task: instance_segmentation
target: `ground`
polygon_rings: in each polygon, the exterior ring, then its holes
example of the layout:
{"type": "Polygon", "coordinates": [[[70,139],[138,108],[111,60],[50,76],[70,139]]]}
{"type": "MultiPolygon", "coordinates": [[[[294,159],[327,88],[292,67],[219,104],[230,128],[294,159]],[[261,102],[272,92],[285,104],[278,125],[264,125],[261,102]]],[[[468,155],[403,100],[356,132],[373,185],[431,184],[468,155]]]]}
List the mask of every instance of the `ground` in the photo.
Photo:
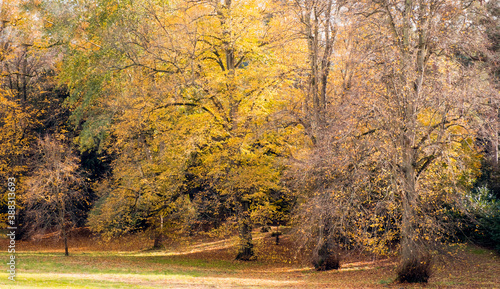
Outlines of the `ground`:
{"type": "Polygon", "coordinates": [[[500,257],[491,251],[470,245],[455,249],[455,254],[447,258],[447,262],[437,262],[434,267],[435,272],[427,285],[394,284],[396,259],[376,257],[367,255],[355,255],[346,257],[340,270],[325,272],[317,272],[296,253],[293,244],[286,235],[282,239],[282,244],[276,246],[270,233],[259,233],[256,237],[256,251],[259,257],[256,261],[245,262],[234,260],[236,249],[236,242],[235,238],[221,239],[201,238],[166,243],[166,248],[161,250],[146,250],[152,246],[152,241],[144,236],[132,236],[106,242],[94,238],[82,237],[70,240],[70,257],[65,257],[60,243],[50,240],[20,242],[16,243],[16,281],[10,281],[6,272],[9,255],[6,240],[1,240],[3,249],[0,255],[5,269],[0,271],[0,288],[316,288],[500,288],[500,257]]]}

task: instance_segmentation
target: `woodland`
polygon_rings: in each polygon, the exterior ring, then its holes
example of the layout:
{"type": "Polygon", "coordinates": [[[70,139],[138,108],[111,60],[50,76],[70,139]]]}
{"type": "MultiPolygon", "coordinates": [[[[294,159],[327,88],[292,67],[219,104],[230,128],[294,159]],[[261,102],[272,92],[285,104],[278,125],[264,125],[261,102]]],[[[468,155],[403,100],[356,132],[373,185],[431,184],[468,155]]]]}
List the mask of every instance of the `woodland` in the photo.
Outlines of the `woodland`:
{"type": "MultiPolygon", "coordinates": [[[[56,232],[64,242],[66,255],[70,255],[69,231],[84,226],[102,239],[118,239],[142,232],[154,239],[154,248],[163,248],[165,240],[181,236],[238,236],[238,249],[233,258],[251,262],[260,258],[254,248],[255,230],[288,229],[296,250],[307,254],[316,271],[341,269],[344,255],[359,252],[398,258],[397,281],[410,283],[427,282],[432,273],[434,257],[450,244],[469,242],[500,252],[500,169],[499,165],[500,99],[500,2],[492,0],[47,0],[0,0],[0,185],[2,189],[0,223],[6,228],[8,205],[8,178],[16,179],[18,237],[24,239],[46,232],[56,232]]],[[[281,233],[275,232],[277,245],[281,233]]]]}

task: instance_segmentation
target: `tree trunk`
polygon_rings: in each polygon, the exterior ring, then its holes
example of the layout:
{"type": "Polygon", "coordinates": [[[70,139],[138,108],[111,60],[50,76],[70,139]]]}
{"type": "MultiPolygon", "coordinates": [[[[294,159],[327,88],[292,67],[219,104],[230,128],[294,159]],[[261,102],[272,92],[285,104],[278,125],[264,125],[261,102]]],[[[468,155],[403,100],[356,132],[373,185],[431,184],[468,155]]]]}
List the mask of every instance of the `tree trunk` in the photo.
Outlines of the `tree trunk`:
{"type": "Polygon", "coordinates": [[[328,223],[324,223],[321,227],[319,232],[318,243],[313,252],[312,259],[312,263],[317,271],[323,271],[332,270],[340,268],[340,257],[338,251],[336,247],[332,242],[329,237],[330,232],[328,223]]]}
{"type": "Polygon", "coordinates": [[[59,191],[59,189],[57,189],[57,194],[59,197],[59,223],[64,242],[65,256],[69,256],[68,245],[67,234],[66,230],[65,213],[66,215],[65,204],[63,200],[62,201],[59,191]]]}
{"type": "Polygon", "coordinates": [[[155,235],[153,247],[153,249],[160,249],[162,246],[162,234],[158,232],[156,232],[155,235]]]}
{"type": "Polygon", "coordinates": [[[281,233],[279,231],[279,225],[277,225],[276,229],[275,244],[278,245],[279,245],[279,237],[281,233]]]}
{"type": "Polygon", "coordinates": [[[251,224],[250,215],[248,211],[248,201],[243,201],[242,203],[243,211],[240,215],[240,245],[238,253],[236,257],[237,260],[248,261],[254,259],[255,253],[254,255],[252,236],[252,228],[251,224]]]}
{"type": "Polygon", "coordinates": [[[312,103],[312,115],[308,117],[310,117],[311,125],[313,129],[313,133],[316,137],[316,131],[320,122],[320,101],[319,97],[318,64],[319,53],[318,48],[318,24],[316,12],[313,6],[310,11],[307,11],[306,22],[306,33],[308,46],[309,58],[309,64],[310,68],[308,97],[312,103]]]}
{"type": "Polygon", "coordinates": [[[60,214],[61,220],[60,218],[61,226],[61,231],[64,243],[65,255],[65,256],[69,256],[68,245],[68,238],[66,230],[65,222],[64,217],[64,210],[62,209],[60,210],[60,214]]]}
{"type": "Polygon", "coordinates": [[[494,141],[494,145],[493,143],[494,149],[494,160],[493,162],[496,170],[498,167],[498,161],[499,155],[498,151],[499,143],[499,137],[498,118],[498,114],[495,123],[494,138],[493,136],[494,141]]]}
{"type": "MultiPolygon", "coordinates": [[[[421,241],[417,240],[418,217],[418,213],[416,209],[418,207],[417,200],[418,193],[416,179],[416,166],[415,168],[416,158],[413,140],[415,139],[416,123],[416,115],[414,112],[415,105],[412,98],[412,92],[407,92],[404,98],[406,106],[404,110],[404,117],[406,121],[406,130],[402,129],[401,135],[402,149],[402,161],[401,165],[402,171],[403,188],[402,193],[402,216],[401,239],[401,263],[398,272],[398,280],[402,282],[408,282],[412,283],[419,282],[427,282],[430,274],[430,260],[421,241]]],[[[414,93],[418,95],[419,85],[416,84],[414,93]]]]}
{"type": "Polygon", "coordinates": [[[164,216],[160,215],[160,230],[155,230],[155,236],[154,240],[153,249],[159,249],[162,247],[163,235],[163,217],[164,216]]]}
{"type": "Polygon", "coordinates": [[[65,256],[69,256],[68,244],[68,240],[66,230],[67,229],[63,228],[63,234],[64,242],[65,252],[65,256]]]}
{"type": "Polygon", "coordinates": [[[401,239],[401,262],[398,271],[398,280],[401,282],[427,282],[430,274],[430,259],[425,251],[424,245],[416,238],[418,223],[417,201],[418,191],[416,180],[416,153],[414,149],[414,142],[416,134],[417,113],[416,112],[416,102],[420,95],[425,71],[424,68],[427,51],[426,44],[426,35],[424,30],[420,29],[418,33],[418,44],[415,60],[411,52],[410,45],[411,22],[410,20],[413,9],[413,4],[412,0],[405,0],[405,5],[403,13],[403,29],[402,64],[401,71],[407,71],[410,67],[415,67],[416,78],[412,79],[406,78],[402,86],[403,88],[399,93],[404,105],[401,109],[404,126],[401,130],[400,137],[401,137],[402,159],[401,167],[402,169],[402,216],[401,239]]]}

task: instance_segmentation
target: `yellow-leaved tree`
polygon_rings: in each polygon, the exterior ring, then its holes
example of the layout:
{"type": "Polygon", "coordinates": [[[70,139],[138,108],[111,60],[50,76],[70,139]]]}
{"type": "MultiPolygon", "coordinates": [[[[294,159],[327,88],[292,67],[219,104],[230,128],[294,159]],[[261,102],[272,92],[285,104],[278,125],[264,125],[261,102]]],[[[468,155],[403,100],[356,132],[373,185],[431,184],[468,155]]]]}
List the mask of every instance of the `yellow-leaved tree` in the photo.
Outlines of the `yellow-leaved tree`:
{"type": "Polygon", "coordinates": [[[281,17],[273,3],[268,1],[228,1],[195,2],[187,1],[129,2],[111,3],[103,1],[93,9],[84,11],[81,23],[74,25],[78,36],[69,43],[73,53],[67,60],[64,78],[72,90],[75,119],[84,125],[79,140],[82,147],[99,145],[117,155],[110,184],[96,208],[89,223],[99,230],[110,229],[117,224],[129,224],[127,229],[137,228],[139,224],[149,221],[159,224],[167,217],[194,220],[198,225],[208,221],[205,216],[213,216],[219,223],[233,216],[239,224],[241,246],[238,258],[246,261],[253,258],[251,230],[253,220],[270,221],[278,210],[275,197],[281,193],[279,181],[282,168],[277,160],[288,153],[283,144],[292,129],[273,124],[269,118],[285,105],[278,92],[284,84],[289,69],[281,64],[276,53],[283,40],[280,28],[281,17]],[[123,216],[127,222],[117,222],[117,216],[123,216]]]}

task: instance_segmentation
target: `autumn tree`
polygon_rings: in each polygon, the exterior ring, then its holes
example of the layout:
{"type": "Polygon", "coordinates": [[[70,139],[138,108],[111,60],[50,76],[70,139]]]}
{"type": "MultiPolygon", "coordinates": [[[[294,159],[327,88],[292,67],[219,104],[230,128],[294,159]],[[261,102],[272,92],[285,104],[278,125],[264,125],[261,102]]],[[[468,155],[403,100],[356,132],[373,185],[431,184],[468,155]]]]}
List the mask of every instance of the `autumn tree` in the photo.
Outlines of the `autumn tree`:
{"type": "Polygon", "coordinates": [[[400,241],[402,263],[399,272],[399,281],[426,281],[430,272],[430,256],[431,244],[439,244],[441,236],[453,231],[447,215],[459,209],[465,193],[470,190],[479,171],[479,153],[474,141],[474,131],[478,131],[483,124],[479,119],[486,99],[493,97],[487,78],[477,79],[475,75],[485,75],[482,67],[463,63],[455,56],[460,53],[468,55],[481,51],[485,39],[466,18],[473,9],[482,9],[477,4],[468,7],[446,2],[375,2],[345,6],[345,15],[349,15],[341,30],[335,59],[338,79],[332,82],[334,88],[327,112],[329,117],[322,135],[325,144],[319,146],[298,166],[303,188],[313,193],[310,198],[306,198],[300,220],[307,225],[300,229],[302,236],[314,236],[310,224],[327,221],[321,228],[329,229],[321,234],[342,248],[364,247],[379,253],[387,253],[389,248],[400,241]]]}
{"type": "Polygon", "coordinates": [[[85,201],[82,191],[83,181],[82,176],[79,170],[79,160],[64,143],[51,137],[47,136],[39,142],[40,157],[37,167],[30,178],[27,181],[28,190],[25,201],[27,213],[30,223],[30,229],[33,230],[55,226],[59,229],[62,238],[64,242],[65,255],[69,256],[68,247],[68,231],[77,222],[78,214],[78,204],[85,201]]]}
{"type": "MultiPolygon", "coordinates": [[[[236,214],[241,225],[242,249],[241,259],[252,259],[251,225],[253,217],[261,219],[256,212],[270,212],[261,208],[273,202],[269,193],[279,191],[279,176],[281,169],[275,158],[287,150],[280,150],[282,130],[267,124],[270,114],[284,104],[277,92],[287,71],[277,60],[273,50],[280,44],[279,13],[275,13],[273,4],[262,1],[213,1],[201,2],[181,1],[177,3],[125,2],[116,3],[102,3],[93,10],[83,10],[82,22],[74,25],[75,37],[68,44],[72,54],[67,58],[63,79],[71,88],[76,121],[82,124],[83,130],[78,139],[83,149],[96,146],[114,151],[120,157],[114,162],[113,187],[117,189],[110,193],[117,202],[126,203],[124,212],[145,212],[146,218],[176,211],[179,207],[175,204],[191,207],[207,194],[228,207],[220,217],[236,214]],[[140,210],[138,204],[144,205],[140,210]]],[[[102,208],[113,206],[102,204],[102,208]]]]}
{"type": "MultiPolygon", "coordinates": [[[[494,1],[489,1],[485,4],[486,8],[484,13],[480,13],[474,14],[474,23],[478,29],[485,31],[488,40],[485,50],[478,53],[470,54],[460,54],[459,56],[462,62],[480,64],[485,65],[490,75],[492,83],[492,90],[498,89],[500,82],[500,25],[499,19],[500,11],[499,4],[494,1]]],[[[499,156],[499,106],[498,99],[493,97],[488,100],[488,105],[482,114],[484,121],[483,129],[478,132],[478,137],[485,149],[486,156],[483,162],[482,175],[477,186],[487,186],[497,197],[500,196],[500,189],[499,185],[500,172],[498,164],[499,156]]]]}
{"type": "Polygon", "coordinates": [[[26,171],[26,161],[25,156],[28,151],[30,142],[33,140],[26,132],[32,124],[30,118],[32,111],[27,102],[27,96],[28,92],[27,83],[29,81],[28,72],[28,58],[27,54],[29,43],[23,42],[23,38],[18,35],[22,32],[16,27],[20,19],[21,12],[16,1],[10,1],[1,3],[0,10],[0,15],[1,21],[0,32],[2,36],[0,49],[0,68],[1,76],[0,91],[1,111],[0,115],[1,119],[1,140],[4,145],[0,150],[1,157],[0,166],[0,175],[6,180],[9,176],[21,174],[26,171]]]}
{"type": "MultiPolygon", "coordinates": [[[[59,132],[66,135],[69,129],[65,126],[68,113],[67,108],[60,106],[67,95],[65,90],[57,85],[56,77],[57,71],[56,66],[60,59],[58,50],[49,39],[43,36],[42,29],[43,23],[36,11],[29,8],[29,2],[19,1],[3,1],[0,5],[1,34],[0,47],[0,100],[1,104],[0,113],[0,138],[3,145],[0,151],[0,178],[16,176],[19,196],[24,194],[24,180],[29,174],[34,165],[33,160],[36,155],[34,148],[39,134],[59,132]]],[[[19,222],[23,223],[24,210],[20,209],[19,222]]],[[[20,235],[25,233],[24,226],[20,226],[20,235]]]]}
{"type": "Polygon", "coordinates": [[[381,124],[373,126],[373,135],[385,138],[390,143],[383,152],[394,178],[391,184],[397,197],[401,215],[400,232],[401,262],[398,272],[398,281],[426,282],[430,274],[430,244],[438,240],[439,234],[446,230],[446,210],[439,206],[451,205],[451,210],[458,209],[454,205],[471,186],[477,172],[477,153],[471,132],[477,129],[476,115],[481,108],[488,82],[474,76],[482,73],[480,67],[465,65],[454,58],[452,53],[477,51],[483,43],[482,35],[470,25],[468,14],[479,3],[448,1],[403,1],[399,2],[375,1],[371,4],[371,15],[376,15],[377,35],[371,39],[380,45],[374,44],[373,68],[378,71],[371,87],[378,102],[374,108],[375,118],[381,124]]]}
{"type": "MultiPolygon", "coordinates": [[[[338,205],[330,202],[332,208],[312,209],[313,204],[320,204],[328,199],[331,193],[331,188],[326,184],[328,177],[320,172],[325,165],[322,161],[329,162],[336,158],[330,155],[332,138],[336,134],[343,135],[350,129],[344,126],[349,123],[349,107],[346,111],[348,101],[343,95],[348,88],[349,79],[340,80],[344,73],[352,70],[347,60],[347,53],[340,57],[341,53],[349,52],[340,44],[339,39],[349,40],[341,34],[348,34],[348,22],[345,12],[348,5],[347,1],[287,1],[294,26],[294,50],[287,53],[301,55],[287,65],[294,67],[293,85],[289,87],[289,93],[296,96],[289,101],[293,105],[289,111],[296,123],[303,128],[303,132],[310,140],[306,161],[294,162],[292,172],[302,183],[292,181],[294,187],[301,191],[307,192],[307,197],[301,196],[303,206],[299,211],[300,227],[308,227],[318,231],[307,234],[303,234],[302,228],[300,235],[310,241],[316,237],[316,244],[313,250],[312,262],[318,270],[337,269],[340,265],[339,245],[333,237],[335,234],[332,229],[334,222],[328,212],[338,205]],[[345,65],[344,69],[340,68],[345,65]]],[[[332,170],[343,165],[330,163],[332,170]]]]}
{"type": "Polygon", "coordinates": [[[301,71],[298,72],[301,77],[305,77],[306,81],[301,81],[301,90],[304,95],[302,99],[302,110],[304,114],[300,119],[307,133],[315,143],[317,138],[321,137],[321,128],[325,127],[327,106],[331,103],[332,91],[330,77],[333,64],[332,56],[335,51],[335,45],[341,19],[340,9],[346,5],[346,1],[323,0],[313,1],[302,1],[298,0],[289,2],[295,20],[297,24],[295,33],[305,42],[303,53],[305,54],[305,58],[300,60],[304,61],[301,71]]]}

